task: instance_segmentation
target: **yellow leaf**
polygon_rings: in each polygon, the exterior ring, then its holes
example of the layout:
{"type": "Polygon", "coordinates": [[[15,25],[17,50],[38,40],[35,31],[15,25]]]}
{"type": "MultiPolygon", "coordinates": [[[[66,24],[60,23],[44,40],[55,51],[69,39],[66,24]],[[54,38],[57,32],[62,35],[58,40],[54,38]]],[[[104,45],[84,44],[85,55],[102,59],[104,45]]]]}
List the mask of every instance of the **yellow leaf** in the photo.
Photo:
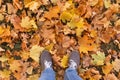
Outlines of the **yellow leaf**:
{"type": "Polygon", "coordinates": [[[0,61],[3,62],[7,61],[9,58],[5,56],[1,56],[3,57],[0,57],[0,61]]]}
{"type": "Polygon", "coordinates": [[[0,20],[1,22],[4,18],[3,14],[0,13],[0,20]]]}
{"type": "Polygon", "coordinates": [[[46,46],[45,49],[49,51],[51,51],[53,49],[54,43],[50,43],[52,44],[46,46]]]}
{"type": "Polygon", "coordinates": [[[73,15],[70,13],[66,11],[65,11],[61,13],[60,18],[65,24],[66,21],[70,21],[71,20],[73,15]]]}
{"type": "Polygon", "coordinates": [[[0,79],[3,78],[9,78],[11,73],[11,72],[5,69],[2,71],[0,71],[0,79]]]}
{"type": "Polygon", "coordinates": [[[99,1],[100,0],[88,0],[88,2],[90,5],[91,6],[95,6],[99,1]]]}
{"type": "Polygon", "coordinates": [[[109,63],[106,64],[106,65],[102,67],[102,70],[105,75],[109,74],[113,67],[113,65],[109,63]]]}
{"type": "Polygon", "coordinates": [[[32,1],[28,3],[24,6],[27,8],[28,8],[33,11],[38,9],[40,7],[41,3],[36,1],[32,1]]]}
{"type": "Polygon", "coordinates": [[[44,48],[37,45],[36,45],[32,46],[32,48],[30,50],[30,57],[37,62],[39,62],[39,58],[40,54],[44,49],[44,48]]]}
{"type": "Polygon", "coordinates": [[[33,66],[29,66],[31,67],[28,67],[26,72],[29,74],[32,74],[33,68],[33,66]]]}
{"type": "Polygon", "coordinates": [[[22,22],[19,24],[21,24],[21,28],[22,27],[29,30],[34,29],[36,30],[37,28],[37,26],[34,20],[33,19],[29,20],[31,19],[27,16],[23,18],[22,17],[22,22]]]}
{"type": "Polygon", "coordinates": [[[64,69],[65,68],[68,66],[68,55],[64,55],[61,61],[61,65],[64,69]]]}
{"type": "Polygon", "coordinates": [[[39,79],[39,75],[41,74],[35,74],[30,76],[28,76],[30,77],[26,79],[28,80],[38,80],[39,79]]]}
{"type": "Polygon", "coordinates": [[[0,27],[0,35],[4,32],[4,28],[0,27]]]}
{"type": "Polygon", "coordinates": [[[109,0],[104,0],[104,2],[105,8],[109,8],[111,5],[111,1],[109,0]]]}
{"type": "Polygon", "coordinates": [[[104,52],[102,52],[98,51],[97,54],[94,54],[92,55],[93,61],[92,60],[93,64],[100,66],[98,65],[104,65],[105,56],[104,52]]]}

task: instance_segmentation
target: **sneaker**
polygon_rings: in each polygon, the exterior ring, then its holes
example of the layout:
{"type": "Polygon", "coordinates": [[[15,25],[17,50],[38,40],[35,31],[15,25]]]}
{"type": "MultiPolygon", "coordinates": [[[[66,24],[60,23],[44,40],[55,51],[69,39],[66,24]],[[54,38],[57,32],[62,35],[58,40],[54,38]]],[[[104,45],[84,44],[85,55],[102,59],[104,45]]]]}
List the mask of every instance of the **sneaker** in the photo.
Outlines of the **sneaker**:
{"type": "Polygon", "coordinates": [[[52,68],[52,58],[50,54],[51,53],[46,50],[45,50],[41,53],[40,60],[41,63],[40,63],[42,67],[42,69],[52,68]]]}
{"type": "Polygon", "coordinates": [[[80,56],[78,51],[72,51],[69,59],[69,68],[77,69],[79,65],[80,61],[80,56]]]}

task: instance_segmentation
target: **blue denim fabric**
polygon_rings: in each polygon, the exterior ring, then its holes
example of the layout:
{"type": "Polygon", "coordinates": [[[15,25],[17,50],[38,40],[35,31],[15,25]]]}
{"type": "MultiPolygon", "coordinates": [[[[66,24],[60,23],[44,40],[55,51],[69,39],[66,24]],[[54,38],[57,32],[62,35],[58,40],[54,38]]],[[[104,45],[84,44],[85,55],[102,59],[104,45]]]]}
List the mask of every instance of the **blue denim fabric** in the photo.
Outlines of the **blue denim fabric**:
{"type": "MultiPolygon", "coordinates": [[[[64,80],[82,80],[82,78],[78,75],[76,70],[74,69],[69,68],[65,71],[64,80]]],[[[49,69],[45,69],[42,73],[40,78],[38,79],[41,80],[55,80],[55,73],[53,69],[51,68],[47,68],[49,69]]]]}
{"type": "Polygon", "coordinates": [[[39,80],[55,80],[55,73],[52,68],[48,68],[46,69],[42,72],[40,79],[39,77],[39,80]]]}

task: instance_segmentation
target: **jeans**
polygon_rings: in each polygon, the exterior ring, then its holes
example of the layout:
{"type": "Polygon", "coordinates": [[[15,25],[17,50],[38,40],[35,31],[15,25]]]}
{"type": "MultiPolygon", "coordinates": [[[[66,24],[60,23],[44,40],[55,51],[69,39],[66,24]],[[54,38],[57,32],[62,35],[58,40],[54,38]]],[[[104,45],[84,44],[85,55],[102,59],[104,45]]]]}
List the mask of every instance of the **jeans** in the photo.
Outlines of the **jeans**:
{"type": "MultiPolygon", "coordinates": [[[[69,68],[65,71],[64,80],[82,80],[81,76],[80,78],[79,76],[80,75],[78,75],[76,70],[71,68],[69,68]]],[[[49,69],[45,69],[42,73],[40,78],[38,79],[41,80],[55,80],[55,73],[53,69],[51,68],[47,68],[49,69]]]]}

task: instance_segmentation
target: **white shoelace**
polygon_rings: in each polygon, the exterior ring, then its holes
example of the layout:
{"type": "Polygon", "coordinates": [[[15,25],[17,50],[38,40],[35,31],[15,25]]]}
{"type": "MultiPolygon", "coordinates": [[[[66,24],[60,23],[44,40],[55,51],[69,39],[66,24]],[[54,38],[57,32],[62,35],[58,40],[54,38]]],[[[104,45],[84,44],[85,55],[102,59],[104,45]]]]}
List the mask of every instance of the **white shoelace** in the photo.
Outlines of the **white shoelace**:
{"type": "Polygon", "coordinates": [[[71,59],[70,62],[69,68],[76,69],[77,67],[77,65],[75,61],[71,59]]]}
{"type": "Polygon", "coordinates": [[[51,68],[52,62],[50,61],[46,61],[45,59],[44,66],[45,64],[45,69],[50,68],[51,68]]]}

